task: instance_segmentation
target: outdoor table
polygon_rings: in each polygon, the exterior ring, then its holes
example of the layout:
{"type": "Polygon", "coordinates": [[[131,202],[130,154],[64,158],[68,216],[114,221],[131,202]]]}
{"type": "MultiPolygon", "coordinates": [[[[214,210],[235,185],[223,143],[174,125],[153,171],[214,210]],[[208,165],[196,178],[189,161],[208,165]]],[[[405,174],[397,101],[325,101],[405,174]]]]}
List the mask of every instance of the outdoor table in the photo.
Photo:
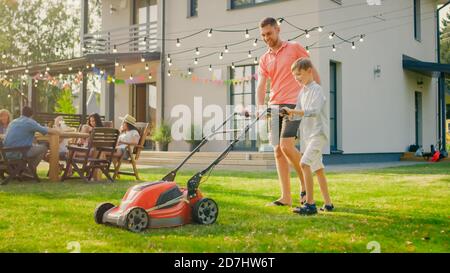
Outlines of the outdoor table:
{"type": "Polygon", "coordinates": [[[59,148],[61,139],[82,138],[87,138],[91,135],[87,133],[73,132],[62,132],[58,135],[54,134],[51,135],[49,134],[45,136],[39,135],[36,136],[36,139],[42,141],[48,141],[49,145],[49,180],[53,182],[61,181],[59,175],[60,171],[59,166],[59,148]]]}

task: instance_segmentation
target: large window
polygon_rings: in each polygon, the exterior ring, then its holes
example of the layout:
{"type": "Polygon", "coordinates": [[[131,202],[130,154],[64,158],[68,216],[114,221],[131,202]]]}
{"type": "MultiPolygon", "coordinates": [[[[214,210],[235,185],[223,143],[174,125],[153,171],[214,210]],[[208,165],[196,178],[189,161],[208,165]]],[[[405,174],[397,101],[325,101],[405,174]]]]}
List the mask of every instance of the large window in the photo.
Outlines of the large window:
{"type": "Polygon", "coordinates": [[[337,71],[338,65],[334,62],[330,62],[330,150],[335,152],[338,151],[338,98],[338,92],[337,75],[338,75],[337,71]]]}
{"type": "Polygon", "coordinates": [[[156,37],[156,32],[153,30],[157,28],[158,15],[158,11],[157,0],[134,0],[133,5],[134,5],[133,12],[133,25],[139,25],[132,35],[135,36],[139,36],[138,45],[139,51],[147,51],[151,47],[152,43],[156,37]],[[148,37],[151,39],[143,39],[143,37],[148,37]]]}
{"type": "MultiPolygon", "coordinates": [[[[244,81],[239,84],[231,86],[231,105],[237,106],[240,105],[247,108],[256,104],[256,81],[252,76],[257,72],[257,66],[253,65],[249,65],[247,66],[237,66],[234,70],[232,69],[230,74],[232,79],[241,79],[249,77],[252,80],[244,81]]],[[[246,139],[238,143],[235,149],[238,150],[257,150],[257,141],[249,139],[256,139],[253,137],[251,138],[247,135],[246,139]]],[[[240,117],[236,117],[233,123],[234,129],[241,129],[245,127],[248,123],[248,121],[240,117]]]]}
{"type": "Polygon", "coordinates": [[[271,2],[277,2],[281,0],[229,0],[230,2],[230,8],[233,9],[244,7],[252,6],[264,3],[271,2]]]}
{"type": "Polygon", "coordinates": [[[417,41],[421,41],[421,4],[420,0],[414,0],[414,36],[417,41]]]}

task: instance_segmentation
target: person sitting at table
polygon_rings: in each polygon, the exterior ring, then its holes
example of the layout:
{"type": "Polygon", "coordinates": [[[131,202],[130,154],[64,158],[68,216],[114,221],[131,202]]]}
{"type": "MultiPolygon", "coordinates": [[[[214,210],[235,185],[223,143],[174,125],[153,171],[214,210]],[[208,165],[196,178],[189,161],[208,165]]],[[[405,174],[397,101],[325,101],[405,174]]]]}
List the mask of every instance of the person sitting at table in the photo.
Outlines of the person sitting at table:
{"type": "Polygon", "coordinates": [[[116,152],[114,153],[114,157],[121,157],[123,156],[126,160],[130,155],[128,154],[127,147],[129,145],[137,145],[140,139],[140,135],[136,127],[136,119],[130,115],[127,114],[125,117],[120,117],[122,124],[120,128],[121,133],[118,139],[118,144],[116,148],[116,152]]]}
{"type": "Polygon", "coordinates": [[[0,109],[0,134],[6,134],[6,131],[11,121],[11,115],[9,111],[5,109],[0,109]]]}
{"type": "Polygon", "coordinates": [[[22,115],[18,118],[12,121],[9,125],[3,143],[4,147],[13,148],[31,146],[30,150],[27,152],[26,157],[28,160],[28,164],[34,173],[37,167],[45,155],[47,151],[47,146],[39,144],[33,144],[34,137],[37,131],[43,135],[52,134],[60,134],[59,130],[42,126],[32,119],[33,111],[30,107],[26,106],[22,110],[22,115]]]}
{"type": "MultiPolygon", "coordinates": [[[[90,134],[92,132],[93,128],[100,127],[104,127],[99,114],[97,113],[96,113],[89,115],[89,116],[87,120],[87,124],[83,125],[81,128],[80,132],[83,133],[88,133],[90,134]]],[[[79,139],[77,143],[78,145],[83,146],[87,146],[88,142],[87,143],[88,139],[79,139]]]]}
{"type": "MultiPolygon", "coordinates": [[[[69,127],[65,124],[64,119],[62,116],[59,116],[54,119],[54,123],[53,128],[57,129],[61,131],[66,131],[70,130],[70,127],[69,127]]],[[[61,159],[65,159],[67,155],[68,149],[67,150],[67,145],[69,145],[69,139],[60,139],[59,154],[59,158],[61,159]]]]}

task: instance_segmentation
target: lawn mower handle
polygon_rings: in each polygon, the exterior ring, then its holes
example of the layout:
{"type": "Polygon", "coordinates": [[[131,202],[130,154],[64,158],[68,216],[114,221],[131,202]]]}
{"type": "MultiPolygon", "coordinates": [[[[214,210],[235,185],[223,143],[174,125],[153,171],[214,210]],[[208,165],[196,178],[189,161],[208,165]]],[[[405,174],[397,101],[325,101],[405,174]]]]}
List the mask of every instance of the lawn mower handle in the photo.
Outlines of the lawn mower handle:
{"type": "Polygon", "coordinates": [[[182,162],[173,170],[164,177],[163,176],[162,181],[164,181],[171,182],[175,180],[177,173],[192,156],[200,150],[200,148],[204,146],[208,142],[211,137],[222,132],[217,132],[221,129],[233,118],[237,115],[243,115],[247,117],[250,115],[247,111],[243,114],[240,114],[236,112],[235,112],[228,116],[226,120],[217,128],[215,128],[211,134],[202,138],[201,142],[199,144],[182,162]]]}
{"type": "MultiPolygon", "coordinates": [[[[269,107],[259,115],[249,124],[242,130],[240,135],[232,141],[228,147],[220,154],[216,160],[212,162],[209,166],[202,171],[199,172],[189,179],[187,184],[188,192],[188,197],[191,198],[195,197],[198,188],[201,180],[203,176],[222,161],[240,140],[250,129],[252,127],[264,116],[272,112],[269,107]]],[[[245,116],[248,117],[248,112],[246,112],[245,116]]]]}

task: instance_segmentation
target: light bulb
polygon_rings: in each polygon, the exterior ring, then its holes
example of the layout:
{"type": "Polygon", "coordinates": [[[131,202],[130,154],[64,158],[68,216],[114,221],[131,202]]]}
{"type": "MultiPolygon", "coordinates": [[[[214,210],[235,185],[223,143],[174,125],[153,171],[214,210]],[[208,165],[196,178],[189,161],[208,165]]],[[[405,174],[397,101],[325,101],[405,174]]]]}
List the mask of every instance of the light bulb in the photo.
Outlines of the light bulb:
{"type": "Polygon", "coordinates": [[[122,72],[125,72],[126,70],[125,65],[123,65],[122,68],[122,72]]]}
{"type": "Polygon", "coordinates": [[[334,38],[335,34],[334,32],[332,33],[330,33],[329,38],[330,40],[334,38]]]}
{"type": "Polygon", "coordinates": [[[256,47],[258,42],[258,38],[257,40],[256,38],[253,44],[254,47],[256,47]]]}
{"type": "Polygon", "coordinates": [[[222,60],[223,58],[223,52],[221,52],[219,56],[219,59],[222,60]]]}
{"type": "Polygon", "coordinates": [[[250,38],[250,37],[248,29],[247,28],[245,35],[246,40],[247,39],[250,38]]]}
{"type": "Polygon", "coordinates": [[[180,38],[179,40],[177,37],[177,41],[176,46],[179,47],[181,46],[180,38]]]}
{"type": "Polygon", "coordinates": [[[305,36],[308,40],[310,37],[310,35],[308,30],[306,30],[306,33],[305,31],[306,34],[305,36]]]}
{"type": "Polygon", "coordinates": [[[117,47],[115,44],[113,48],[113,53],[117,53],[117,47]]]}
{"type": "Polygon", "coordinates": [[[332,51],[335,52],[336,52],[337,49],[336,48],[334,44],[333,45],[332,51]]]}
{"type": "Polygon", "coordinates": [[[212,65],[209,66],[209,71],[212,71],[212,65]]]}
{"type": "Polygon", "coordinates": [[[360,38],[360,40],[359,40],[361,43],[364,42],[364,35],[361,35],[360,38]]]}
{"type": "Polygon", "coordinates": [[[199,59],[195,58],[194,63],[196,66],[198,64],[198,60],[199,59]]]}
{"type": "Polygon", "coordinates": [[[145,67],[145,71],[146,69],[148,72],[149,68],[148,62],[145,67]]]}
{"type": "Polygon", "coordinates": [[[195,53],[197,56],[201,54],[200,53],[199,48],[196,48],[196,52],[195,53]]]}
{"type": "Polygon", "coordinates": [[[227,53],[229,52],[228,46],[226,45],[225,44],[224,52],[227,53]]]}
{"type": "Polygon", "coordinates": [[[318,32],[323,32],[323,27],[320,26],[318,29],[318,32]]]}
{"type": "Polygon", "coordinates": [[[355,50],[356,48],[355,44],[356,43],[352,42],[352,49],[355,50]]]}
{"type": "Polygon", "coordinates": [[[250,50],[248,53],[248,58],[252,58],[252,54],[250,50]]]}
{"type": "Polygon", "coordinates": [[[211,28],[208,33],[208,37],[211,38],[212,36],[213,29],[211,28]]]}

